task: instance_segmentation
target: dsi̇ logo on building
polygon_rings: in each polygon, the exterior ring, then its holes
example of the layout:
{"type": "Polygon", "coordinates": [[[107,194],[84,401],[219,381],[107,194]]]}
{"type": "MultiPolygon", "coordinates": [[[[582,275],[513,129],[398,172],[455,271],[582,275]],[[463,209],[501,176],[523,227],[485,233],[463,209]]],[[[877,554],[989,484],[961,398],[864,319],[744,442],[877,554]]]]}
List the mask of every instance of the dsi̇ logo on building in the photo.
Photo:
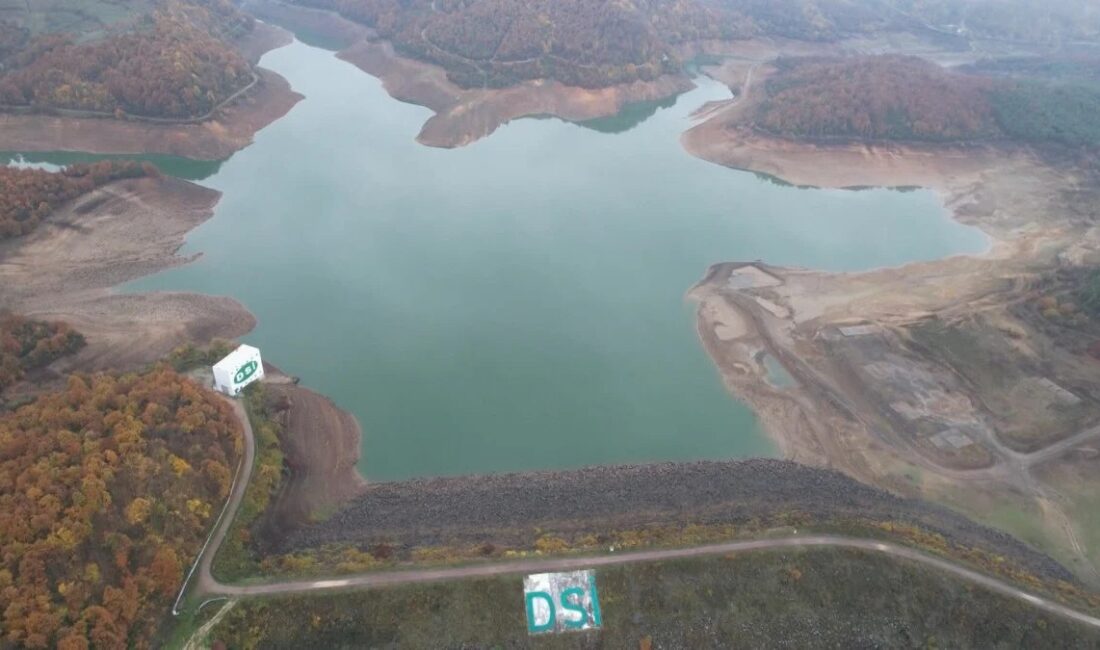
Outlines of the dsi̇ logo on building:
{"type": "Polygon", "coordinates": [[[564,573],[549,573],[529,575],[524,580],[525,607],[529,634],[584,630],[602,627],[602,621],[594,571],[576,571],[564,573]]]}
{"type": "Polygon", "coordinates": [[[234,377],[234,384],[241,384],[253,375],[258,368],[258,363],[255,361],[249,361],[238,369],[234,377]]]}

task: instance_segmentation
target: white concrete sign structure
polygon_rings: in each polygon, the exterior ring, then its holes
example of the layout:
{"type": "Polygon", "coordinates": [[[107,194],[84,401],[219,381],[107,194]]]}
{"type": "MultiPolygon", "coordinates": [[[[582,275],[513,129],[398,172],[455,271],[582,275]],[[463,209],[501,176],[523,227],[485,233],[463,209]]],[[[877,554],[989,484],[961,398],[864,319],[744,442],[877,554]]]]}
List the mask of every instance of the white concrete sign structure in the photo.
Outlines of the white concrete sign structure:
{"type": "Polygon", "coordinates": [[[602,620],[594,571],[586,570],[561,573],[545,573],[530,575],[524,579],[524,600],[529,634],[556,633],[601,628],[602,620]]]}
{"type": "Polygon", "coordinates": [[[264,374],[260,352],[257,348],[246,345],[242,345],[213,366],[214,388],[223,393],[230,396],[238,396],[243,388],[253,382],[263,378],[264,374]]]}

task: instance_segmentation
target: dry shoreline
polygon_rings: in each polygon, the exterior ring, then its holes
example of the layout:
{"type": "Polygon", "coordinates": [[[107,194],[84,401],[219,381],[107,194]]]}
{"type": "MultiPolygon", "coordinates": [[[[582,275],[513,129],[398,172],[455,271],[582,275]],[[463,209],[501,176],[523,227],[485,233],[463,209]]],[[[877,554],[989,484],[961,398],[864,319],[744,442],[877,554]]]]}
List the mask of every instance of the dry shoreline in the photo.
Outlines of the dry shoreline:
{"type": "MultiPolygon", "coordinates": [[[[1060,558],[1092,584],[1100,584],[1100,544],[1088,542],[1083,523],[1068,516],[1082,506],[1038,479],[1031,466],[1057,467],[1088,455],[1094,437],[1086,427],[1100,415],[1091,405],[1100,390],[1083,352],[1089,335],[1048,328],[1029,306],[1041,296],[1065,290],[1054,275],[1100,264],[1100,243],[1091,224],[1091,207],[1098,190],[1087,172],[1047,161],[1024,147],[877,144],[815,144],[764,136],[744,124],[745,116],[760,96],[750,92],[746,97],[709,108],[680,140],[690,154],[727,167],[767,174],[794,185],[819,187],[920,186],[937,192],[954,220],[982,229],[992,242],[986,253],[855,273],[831,273],[775,267],[757,262],[716,264],[689,294],[698,302],[697,326],[700,339],[731,393],[749,405],[786,457],[809,465],[836,468],[868,484],[949,505],[979,520],[1006,529],[1060,558]],[[1028,387],[1043,381],[1072,388],[1070,399],[1084,399],[1077,414],[1033,444],[1038,454],[1014,451],[1005,436],[1047,411],[1052,395],[1028,387]],[[992,372],[960,351],[941,349],[956,338],[930,344],[923,338],[972,336],[1000,366],[992,372]],[[773,387],[760,359],[772,355],[795,379],[795,386],[773,387]],[[932,445],[936,432],[967,431],[958,448],[932,445]],[[988,372],[1005,379],[984,381],[988,372]]],[[[1080,478],[1070,487],[1085,495],[1100,488],[1100,482],[1080,478]]]]}
{"type": "Polygon", "coordinates": [[[322,518],[363,492],[368,484],[358,472],[357,464],[360,457],[362,432],[357,419],[350,413],[338,407],[327,397],[300,385],[276,368],[270,366],[265,380],[268,398],[268,407],[280,426],[280,441],[285,464],[289,472],[265,515],[264,525],[270,535],[275,531],[281,532],[322,518]]]}
{"type": "MultiPolygon", "coordinates": [[[[137,371],[159,360],[182,344],[204,345],[214,338],[235,339],[253,330],[257,319],[234,298],[184,292],[118,293],[118,285],[198,258],[177,255],[190,231],[210,218],[221,193],[173,177],[147,177],[111,182],[59,208],[32,233],[0,244],[0,307],[35,318],[66,321],[85,336],[87,344],[76,356],[64,357],[36,375],[34,382],[10,388],[6,397],[29,397],[58,386],[69,372],[137,371]]],[[[361,432],[355,418],[326,398],[292,383],[278,371],[272,373],[271,395],[286,401],[279,414],[284,452],[292,474],[273,503],[274,518],[287,526],[307,522],[359,494],[366,485],[355,469],[360,452],[361,432]]]]}
{"type": "Polygon", "coordinates": [[[464,146],[489,135],[507,122],[524,117],[548,115],[571,121],[580,121],[615,115],[627,104],[664,99],[690,90],[695,86],[686,75],[666,75],[649,82],[641,81],[598,89],[590,89],[568,86],[555,81],[531,81],[500,89],[464,89],[451,82],[442,67],[402,57],[395,53],[391,44],[378,38],[372,30],[331,12],[289,5],[273,0],[249,0],[244,8],[263,19],[302,27],[338,42],[343,46],[338,56],[381,80],[387,92],[395,99],[427,107],[436,113],[424,125],[416,141],[428,146],[447,148],[464,146]]]}
{"type": "MultiPolygon", "coordinates": [[[[757,266],[778,281],[749,293],[729,291],[727,281],[737,265],[716,265],[690,294],[699,301],[697,326],[702,343],[718,367],[730,391],[750,405],[788,460],[835,469],[891,492],[933,500],[975,515],[1001,490],[1020,488],[1003,473],[976,474],[967,480],[975,495],[956,496],[961,469],[930,464],[868,423],[809,372],[792,372],[800,384],[784,390],[767,384],[759,353],[769,352],[790,368],[802,357],[828,364],[816,334],[828,327],[872,321],[882,326],[904,325],[929,315],[961,315],[1005,287],[1056,266],[1060,260],[1090,259],[1097,251],[1089,242],[1093,232],[1057,210],[1063,193],[1076,190],[1075,181],[1021,150],[810,145],[764,138],[729,123],[747,104],[735,100],[708,108],[707,119],[682,135],[685,148],[698,157],[731,167],[765,172],[794,184],[827,187],[914,185],[936,189],[957,220],[983,228],[995,242],[990,253],[855,274],[832,274],[757,266]],[[1042,218],[1042,231],[1030,228],[1042,218]]],[[[112,286],[189,260],[176,255],[188,231],[211,216],[218,193],[176,179],[138,179],[109,184],[61,209],[33,235],[0,246],[0,304],[35,317],[67,320],[88,337],[89,346],[78,355],[54,365],[58,371],[140,367],[182,343],[241,336],[254,328],[255,318],[235,300],[187,293],[115,294],[112,286]]],[[[417,139],[431,146],[461,146],[486,135],[508,120],[535,113],[582,119],[616,113],[622,104],[682,92],[690,82],[677,77],[596,92],[537,82],[499,91],[467,91],[453,87],[439,68],[397,57],[388,44],[365,40],[361,27],[346,21],[332,28],[358,40],[339,55],[381,79],[392,96],[437,110],[417,139]]],[[[355,469],[360,431],[355,419],[322,396],[296,387],[275,385],[273,393],[290,401],[283,415],[285,449],[294,473],[274,505],[278,520],[299,523],[333,509],[367,489],[355,469]]],[[[46,142],[12,149],[51,150],[62,140],[79,150],[133,146],[132,153],[156,151],[199,157],[246,147],[255,131],[286,113],[299,98],[276,74],[253,99],[267,108],[244,106],[228,111],[226,121],[200,126],[205,132],[172,133],[160,126],[149,132],[101,129],[103,120],[89,127],[45,117],[33,128],[23,124],[23,143],[46,142]]],[[[1038,492],[1033,495],[1052,521],[1065,517],[1055,502],[1038,492]]],[[[0,117],[0,143],[20,128],[0,117]]],[[[431,498],[417,492],[414,499],[426,504],[431,498]]]]}
{"type": "Polygon", "coordinates": [[[134,369],[158,359],[182,343],[218,337],[233,338],[251,330],[256,320],[238,303],[228,298],[185,293],[118,294],[114,286],[190,260],[176,255],[188,232],[211,216],[220,193],[175,178],[142,178],[114,182],[91,192],[62,207],[31,234],[0,245],[0,304],[17,312],[40,318],[65,320],[85,334],[89,344],[75,357],[64,359],[53,366],[62,373],[69,370],[134,369]]]}
{"type": "MultiPolygon", "coordinates": [[[[252,143],[254,134],[283,116],[303,97],[291,89],[287,81],[272,71],[258,68],[260,79],[255,88],[219,111],[217,117],[202,123],[170,125],[96,118],[76,118],[29,114],[0,114],[0,150],[27,152],[72,151],[102,154],[165,154],[204,160],[221,160],[252,143]]],[[[248,37],[236,45],[253,63],[269,50],[289,44],[293,38],[284,30],[261,23],[248,37]]]]}

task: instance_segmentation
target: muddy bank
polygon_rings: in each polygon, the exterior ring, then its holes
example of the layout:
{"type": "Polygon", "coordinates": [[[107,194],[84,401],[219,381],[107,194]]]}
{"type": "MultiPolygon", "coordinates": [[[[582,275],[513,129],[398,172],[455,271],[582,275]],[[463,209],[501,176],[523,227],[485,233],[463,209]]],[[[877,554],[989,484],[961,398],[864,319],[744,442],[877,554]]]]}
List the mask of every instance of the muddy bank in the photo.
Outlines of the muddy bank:
{"type": "Polygon", "coordinates": [[[1063,567],[1004,534],[977,525],[951,511],[919,501],[904,499],[859,483],[839,473],[806,467],[787,461],[756,459],[752,460],[597,467],[563,472],[539,472],[420,480],[370,485],[361,497],[327,521],[292,533],[281,546],[284,551],[342,542],[367,547],[373,543],[413,546],[449,544],[529,544],[541,534],[597,534],[649,526],[702,524],[739,525],[765,520],[781,512],[797,512],[817,522],[850,520],[911,522],[938,531],[952,542],[996,551],[1047,577],[1069,579],[1070,575],[1063,567]]]}
{"type": "Polygon", "coordinates": [[[268,374],[266,389],[269,407],[280,426],[280,442],[288,473],[267,514],[268,535],[323,518],[340,506],[363,492],[367,484],[357,471],[362,433],[356,418],[335,405],[329,398],[294,383],[279,371],[268,374]]]}
{"type": "Polygon", "coordinates": [[[137,368],[161,357],[182,343],[207,341],[213,337],[234,338],[253,329],[255,318],[240,304],[228,298],[182,293],[114,294],[111,289],[117,285],[190,260],[176,254],[188,232],[211,216],[220,193],[184,181],[168,177],[120,180],[88,193],[58,210],[30,235],[0,244],[0,306],[37,318],[66,320],[85,335],[89,344],[78,354],[55,363],[57,371],[137,368]]]}
{"type": "Polygon", "coordinates": [[[1026,153],[989,145],[959,147],[852,143],[823,145],[764,136],[742,126],[726,124],[718,116],[695,126],[681,135],[681,143],[689,153],[705,160],[731,168],[766,174],[793,185],[831,188],[884,187],[923,187],[949,191],[960,184],[972,182],[985,171],[1005,158],[1026,153]]]}
{"type": "Polygon", "coordinates": [[[529,116],[552,116],[571,121],[580,121],[617,114],[626,104],[664,99],[691,90],[694,86],[686,75],[667,75],[650,82],[641,81],[599,89],[589,89],[569,86],[553,81],[531,81],[501,89],[464,89],[449,81],[443,68],[430,64],[399,56],[388,42],[379,40],[372,30],[329,12],[286,5],[272,0],[251,0],[244,7],[254,15],[320,36],[341,47],[338,56],[381,80],[388,93],[395,99],[424,106],[437,113],[426,122],[417,138],[420,143],[430,146],[449,148],[467,145],[490,134],[509,121],[529,116]]]}

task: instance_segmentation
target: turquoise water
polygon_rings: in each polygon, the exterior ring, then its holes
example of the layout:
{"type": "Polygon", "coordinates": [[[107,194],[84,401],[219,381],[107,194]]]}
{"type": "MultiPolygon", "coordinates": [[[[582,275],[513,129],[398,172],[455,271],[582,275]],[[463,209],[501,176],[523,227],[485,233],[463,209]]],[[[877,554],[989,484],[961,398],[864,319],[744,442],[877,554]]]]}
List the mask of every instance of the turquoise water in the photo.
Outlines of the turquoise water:
{"type": "Polygon", "coordinates": [[[233,296],[256,314],[260,324],[245,340],[260,347],[267,358],[356,414],[364,429],[363,471],[371,479],[571,467],[602,463],[774,455],[749,410],[729,396],[697,339],[685,292],[715,261],[755,260],[833,270],[858,270],[985,249],[984,236],[950,220],[931,192],[806,190],[789,187],[694,159],[677,142],[692,109],[730,93],[707,78],[674,102],[631,108],[623,118],[580,125],[549,119],[516,121],[471,146],[454,150],[427,149],[413,140],[430,111],[388,98],[378,81],[323,50],[297,43],[269,54],[262,60],[307,97],[287,117],[259,133],[253,146],[205,170],[188,161],[160,160],[162,165],[224,192],[215,217],[192,233],[185,251],[204,253],[196,263],[135,282],[127,290],[189,290],[233,296]]]}

